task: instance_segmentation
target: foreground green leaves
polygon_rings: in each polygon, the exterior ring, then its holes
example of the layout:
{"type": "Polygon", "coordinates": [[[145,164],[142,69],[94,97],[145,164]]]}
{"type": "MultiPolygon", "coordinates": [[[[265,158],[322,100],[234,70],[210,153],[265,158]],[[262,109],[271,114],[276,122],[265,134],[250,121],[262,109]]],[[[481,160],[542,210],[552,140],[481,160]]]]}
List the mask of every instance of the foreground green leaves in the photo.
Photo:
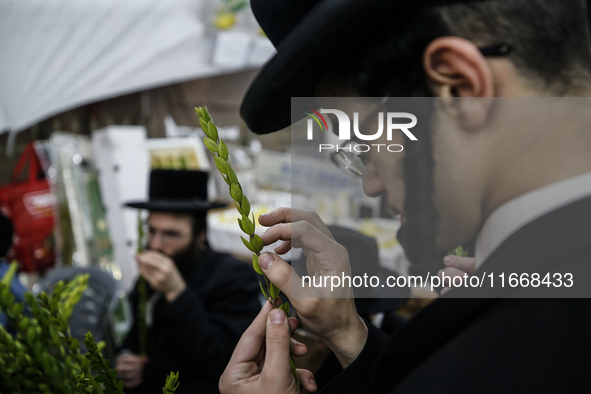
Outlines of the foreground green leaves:
{"type": "MultiPolygon", "coordinates": [[[[30,316],[25,311],[25,304],[15,303],[14,297],[10,292],[10,283],[16,271],[16,263],[13,263],[0,283],[0,311],[6,314],[10,326],[16,333],[14,338],[0,325],[0,393],[22,394],[29,393],[56,394],[84,393],[95,394],[123,394],[123,383],[117,380],[117,371],[110,368],[110,363],[101,354],[102,343],[96,344],[91,333],[87,334],[84,342],[88,351],[87,355],[82,355],[78,340],[72,337],[67,321],[77,303],[88,286],[88,275],[80,275],[66,284],[61,281],[57,283],[51,296],[42,291],[36,298],[29,292],[25,294],[25,300],[30,316]]],[[[169,386],[167,378],[166,394],[174,393],[178,384],[178,372],[174,384],[169,386]]]]}
{"type": "Polygon", "coordinates": [[[178,381],[179,373],[178,370],[176,374],[172,372],[171,372],[169,376],[167,377],[165,386],[163,389],[163,394],[173,394],[178,387],[179,387],[180,383],[178,381]]]}

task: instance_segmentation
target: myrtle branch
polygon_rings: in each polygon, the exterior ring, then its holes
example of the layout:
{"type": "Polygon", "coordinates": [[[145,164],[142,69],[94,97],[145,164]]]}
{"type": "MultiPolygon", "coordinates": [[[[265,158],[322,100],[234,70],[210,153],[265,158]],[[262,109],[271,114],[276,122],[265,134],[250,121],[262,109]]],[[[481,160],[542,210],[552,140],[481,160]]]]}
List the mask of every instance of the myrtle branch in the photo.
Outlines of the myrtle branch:
{"type": "MultiPolygon", "coordinates": [[[[258,274],[263,276],[267,286],[266,292],[259,281],[262,294],[271,301],[272,305],[281,309],[289,316],[290,307],[287,301],[278,305],[279,300],[278,298],[280,291],[266,276],[258,264],[258,259],[264,246],[262,239],[255,232],[255,216],[250,210],[250,203],[248,199],[245,195],[235,172],[232,167],[227,147],[224,141],[219,138],[218,131],[206,107],[199,107],[194,109],[199,118],[200,124],[206,136],[203,140],[205,145],[214,157],[215,164],[229,188],[230,194],[241,216],[238,220],[239,228],[247,235],[248,240],[241,236],[242,241],[247,248],[253,253],[252,258],[252,264],[254,269],[258,274]]],[[[292,356],[291,361],[292,371],[295,378],[301,391],[302,387],[299,378],[296,373],[295,365],[292,356]]]]}
{"type": "Polygon", "coordinates": [[[458,246],[455,250],[452,250],[448,251],[448,255],[453,255],[461,257],[468,257],[469,253],[469,251],[464,250],[462,246],[458,246]]]}
{"type": "MultiPolygon", "coordinates": [[[[15,299],[10,290],[10,284],[16,272],[17,264],[13,263],[3,278],[0,279],[0,311],[6,315],[11,329],[17,334],[13,337],[0,324],[0,393],[37,393],[46,394],[65,393],[88,394],[123,394],[123,383],[117,380],[117,371],[110,368],[109,362],[100,354],[105,342],[95,343],[90,331],[86,336],[84,342],[88,351],[86,355],[82,355],[78,340],[72,337],[67,320],[88,286],[89,275],[78,275],[67,283],[60,281],[56,284],[51,295],[41,291],[36,298],[32,293],[26,292],[24,296],[29,312],[24,312],[24,303],[15,303],[15,299]]],[[[163,389],[166,394],[172,394],[178,386],[178,373],[167,378],[166,385],[163,389]]]]}
{"type": "Polygon", "coordinates": [[[170,375],[166,377],[166,383],[164,388],[163,389],[163,394],[174,394],[174,393],[179,386],[180,384],[178,381],[179,376],[179,372],[177,370],[176,374],[170,371],[170,375]]]}

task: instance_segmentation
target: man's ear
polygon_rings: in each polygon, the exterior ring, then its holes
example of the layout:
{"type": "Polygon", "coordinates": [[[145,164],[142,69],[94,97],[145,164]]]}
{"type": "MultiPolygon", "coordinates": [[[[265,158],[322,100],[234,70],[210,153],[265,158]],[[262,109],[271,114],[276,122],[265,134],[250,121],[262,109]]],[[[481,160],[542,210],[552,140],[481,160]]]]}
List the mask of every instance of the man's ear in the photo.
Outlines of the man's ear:
{"type": "Polygon", "coordinates": [[[494,82],[493,73],[486,60],[477,47],[472,42],[459,37],[448,36],[435,39],[429,44],[424,53],[424,67],[430,87],[436,97],[449,98],[442,101],[446,111],[451,117],[456,118],[461,125],[469,129],[478,129],[486,123],[494,94],[494,82]]]}

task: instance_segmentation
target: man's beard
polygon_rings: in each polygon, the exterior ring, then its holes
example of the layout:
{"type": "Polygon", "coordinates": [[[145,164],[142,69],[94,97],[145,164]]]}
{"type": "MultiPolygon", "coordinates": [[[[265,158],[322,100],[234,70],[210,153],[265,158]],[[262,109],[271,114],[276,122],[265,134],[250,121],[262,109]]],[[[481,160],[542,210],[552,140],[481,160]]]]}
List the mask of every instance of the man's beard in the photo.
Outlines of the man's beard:
{"type": "Polygon", "coordinates": [[[403,174],[406,190],[404,207],[405,223],[398,232],[398,239],[412,264],[411,271],[417,275],[425,275],[429,272],[433,272],[442,267],[442,254],[436,250],[436,238],[438,222],[438,216],[434,202],[434,170],[435,164],[433,156],[432,131],[433,102],[419,98],[415,100],[419,105],[413,106],[414,114],[424,120],[421,124],[416,127],[416,131],[419,135],[418,140],[407,146],[403,164],[403,174]]]}
{"type": "MultiPolygon", "coordinates": [[[[420,226],[411,226],[411,232],[417,235],[413,237],[409,237],[408,225],[402,224],[397,233],[397,239],[404,250],[408,259],[412,264],[411,270],[413,275],[424,275],[428,272],[434,273],[441,268],[443,258],[446,254],[436,250],[431,234],[426,234],[422,231],[422,227],[430,224],[424,223],[420,226]]],[[[436,224],[432,222],[431,226],[436,224]]]]}
{"type": "Polygon", "coordinates": [[[171,256],[175,264],[183,276],[188,272],[195,269],[198,265],[201,260],[202,252],[199,246],[196,237],[191,242],[185,249],[178,251],[171,256]]]}
{"type": "Polygon", "coordinates": [[[180,273],[184,276],[189,272],[193,270],[197,267],[202,258],[203,253],[198,243],[195,236],[185,248],[178,251],[170,255],[167,254],[160,251],[159,252],[164,254],[168,257],[172,259],[180,273]]]}

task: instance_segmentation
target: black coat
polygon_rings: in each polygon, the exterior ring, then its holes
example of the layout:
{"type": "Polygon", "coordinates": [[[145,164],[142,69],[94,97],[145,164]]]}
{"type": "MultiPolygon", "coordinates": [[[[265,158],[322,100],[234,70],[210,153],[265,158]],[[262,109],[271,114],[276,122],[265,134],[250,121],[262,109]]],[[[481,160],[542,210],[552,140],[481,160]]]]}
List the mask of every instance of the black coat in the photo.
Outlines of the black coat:
{"type": "Polygon", "coordinates": [[[494,271],[494,275],[515,272],[572,272],[575,287],[546,289],[538,288],[519,289],[506,287],[502,290],[498,281],[493,288],[486,285],[481,289],[455,289],[432,303],[391,337],[370,326],[368,339],[360,356],[343,372],[335,356],[331,354],[317,373],[316,379],[323,393],[504,393],[591,393],[591,302],[590,297],[591,288],[591,198],[587,198],[558,209],[528,224],[509,237],[479,268],[477,275],[494,271]],[[561,298],[575,295],[582,298],[561,298]]]}
{"type": "MultiPolygon", "coordinates": [[[[164,297],[160,297],[153,307],[153,322],[148,334],[148,354],[149,360],[144,371],[144,381],[134,389],[125,388],[125,393],[161,394],[168,373],[179,371],[180,386],[176,394],[191,393],[218,393],[218,381],[240,337],[256,316],[261,308],[258,296],[260,290],[254,271],[249,264],[239,261],[229,255],[207,251],[199,264],[193,269],[183,272],[183,276],[188,288],[172,303],[168,303],[164,297]]],[[[137,354],[139,346],[137,337],[138,327],[135,322],[122,347],[137,354]]],[[[137,315],[138,297],[136,288],[130,297],[135,317],[137,315]]]]}

